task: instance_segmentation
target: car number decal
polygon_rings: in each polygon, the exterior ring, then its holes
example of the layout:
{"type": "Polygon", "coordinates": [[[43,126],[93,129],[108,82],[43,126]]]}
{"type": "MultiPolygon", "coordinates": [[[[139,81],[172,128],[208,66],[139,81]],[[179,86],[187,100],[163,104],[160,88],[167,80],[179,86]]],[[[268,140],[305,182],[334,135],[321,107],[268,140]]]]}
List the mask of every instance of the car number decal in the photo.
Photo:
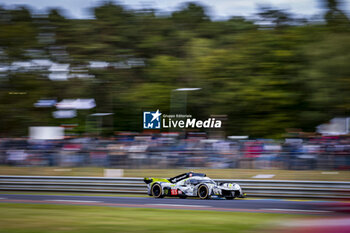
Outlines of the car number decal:
{"type": "Polygon", "coordinates": [[[171,189],[171,195],[178,195],[178,193],[177,189],[171,189]]]}

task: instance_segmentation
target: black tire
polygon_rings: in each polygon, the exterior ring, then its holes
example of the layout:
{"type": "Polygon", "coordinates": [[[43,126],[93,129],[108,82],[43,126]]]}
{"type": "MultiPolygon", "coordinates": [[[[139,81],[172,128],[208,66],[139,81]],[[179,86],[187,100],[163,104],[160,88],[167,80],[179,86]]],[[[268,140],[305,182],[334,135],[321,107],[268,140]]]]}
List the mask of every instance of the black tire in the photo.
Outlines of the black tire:
{"type": "Polygon", "coordinates": [[[235,199],[235,197],[225,197],[226,200],[231,200],[235,199]]]}
{"type": "Polygon", "coordinates": [[[186,196],[179,196],[181,200],[182,199],[186,199],[188,197],[186,196]]]}
{"type": "Polygon", "coordinates": [[[209,197],[209,190],[207,186],[205,185],[201,185],[198,187],[197,194],[200,199],[208,199],[209,197]]]}
{"type": "Polygon", "coordinates": [[[157,198],[163,198],[164,196],[162,194],[162,188],[160,184],[154,184],[152,187],[151,191],[152,195],[153,196],[157,198]]]}

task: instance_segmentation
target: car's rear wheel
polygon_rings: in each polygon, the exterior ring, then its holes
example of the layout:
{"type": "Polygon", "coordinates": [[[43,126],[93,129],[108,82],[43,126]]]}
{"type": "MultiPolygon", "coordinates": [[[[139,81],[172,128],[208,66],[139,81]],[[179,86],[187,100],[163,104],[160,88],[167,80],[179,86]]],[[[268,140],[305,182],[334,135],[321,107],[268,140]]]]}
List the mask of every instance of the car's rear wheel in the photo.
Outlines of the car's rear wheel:
{"type": "Polygon", "coordinates": [[[164,196],[162,194],[162,189],[160,184],[154,184],[152,187],[152,196],[156,197],[157,198],[163,198],[164,196]]]}
{"type": "Polygon", "coordinates": [[[207,186],[205,185],[200,185],[198,188],[197,194],[198,192],[198,197],[201,199],[205,199],[209,198],[209,190],[207,186]]]}

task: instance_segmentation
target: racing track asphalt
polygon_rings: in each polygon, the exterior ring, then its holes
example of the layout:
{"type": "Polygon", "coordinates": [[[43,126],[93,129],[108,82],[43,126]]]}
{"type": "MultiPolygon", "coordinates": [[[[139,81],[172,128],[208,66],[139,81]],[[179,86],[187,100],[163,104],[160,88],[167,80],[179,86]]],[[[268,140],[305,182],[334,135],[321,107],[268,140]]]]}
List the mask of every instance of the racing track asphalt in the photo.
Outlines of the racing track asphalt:
{"type": "MultiPolygon", "coordinates": [[[[168,198],[158,199],[150,197],[121,197],[99,196],[78,196],[56,195],[47,195],[7,194],[0,194],[0,203],[27,203],[50,204],[88,205],[99,206],[129,207],[144,208],[177,209],[206,210],[225,211],[248,212],[277,213],[304,214],[316,214],[327,215],[331,213],[330,211],[324,210],[316,203],[322,203],[317,201],[295,201],[276,199],[259,199],[255,200],[243,199],[227,200],[221,199],[217,200],[209,199],[211,200],[190,199],[168,198]]],[[[323,205],[328,202],[322,202],[323,205]]]]}

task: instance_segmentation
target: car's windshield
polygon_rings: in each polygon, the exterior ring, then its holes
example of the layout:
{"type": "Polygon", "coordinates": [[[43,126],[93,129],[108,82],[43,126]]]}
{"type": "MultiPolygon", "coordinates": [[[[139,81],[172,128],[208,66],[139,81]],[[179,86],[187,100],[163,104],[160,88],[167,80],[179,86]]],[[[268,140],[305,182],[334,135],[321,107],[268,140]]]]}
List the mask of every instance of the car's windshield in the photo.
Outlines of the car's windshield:
{"type": "Polygon", "coordinates": [[[200,182],[205,183],[209,183],[214,184],[216,183],[212,180],[203,180],[200,182]]]}
{"type": "Polygon", "coordinates": [[[187,185],[188,184],[195,185],[201,183],[209,183],[214,184],[216,183],[212,180],[208,179],[191,179],[187,180],[185,184],[187,185]]]}

